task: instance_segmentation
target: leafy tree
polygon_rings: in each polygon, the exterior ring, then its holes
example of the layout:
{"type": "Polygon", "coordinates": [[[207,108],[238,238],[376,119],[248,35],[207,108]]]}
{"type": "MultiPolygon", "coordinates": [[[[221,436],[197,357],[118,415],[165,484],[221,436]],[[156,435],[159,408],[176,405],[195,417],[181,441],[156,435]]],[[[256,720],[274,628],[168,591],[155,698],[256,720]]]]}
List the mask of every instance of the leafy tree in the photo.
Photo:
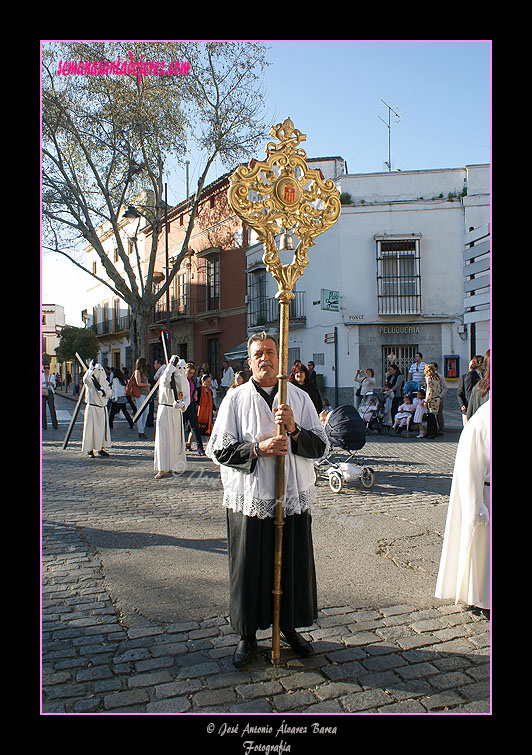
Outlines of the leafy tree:
{"type": "Polygon", "coordinates": [[[203,185],[215,157],[228,167],[250,155],[267,134],[261,118],[262,102],[259,79],[266,64],[264,45],[244,42],[92,42],[54,43],[43,44],[42,129],[43,158],[42,171],[44,230],[43,248],[62,254],[121,298],[131,309],[130,343],[136,356],[144,356],[146,324],[156,301],[165,295],[186,253],[203,185]],[[181,249],[174,261],[164,285],[155,293],[153,281],[158,240],[164,226],[165,204],[163,200],[165,165],[170,156],[183,163],[190,140],[202,151],[203,167],[191,206],[190,219],[181,249]],[[153,228],[146,275],[141,276],[138,250],[136,271],[120,236],[119,213],[145,189],[153,199],[153,206],[136,208],[153,228]],[[109,280],[99,277],[75,258],[81,241],[94,247],[109,280]],[[105,252],[97,231],[105,221],[110,222],[119,258],[124,267],[123,275],[105,252]],[[150,61],[164,61],[180,74],[155,75],[148,65],[150,61]],[[93,73],[102,61],[102,75],[80,74],[76,61],[94,61],[93,73]],[[118,61],[121,73],[105,75],[105,70],[118,61]]]}
{"type": "Polygon", "coordinates": [[[76,362],[76,353],[77,351],[87,364],[91,359],[96,359],[99,348],[99,341],[93,330],[69,326],[62,328],[59,343],[55,350],[56,357],[59,362],[73,361],[76,362]]]}

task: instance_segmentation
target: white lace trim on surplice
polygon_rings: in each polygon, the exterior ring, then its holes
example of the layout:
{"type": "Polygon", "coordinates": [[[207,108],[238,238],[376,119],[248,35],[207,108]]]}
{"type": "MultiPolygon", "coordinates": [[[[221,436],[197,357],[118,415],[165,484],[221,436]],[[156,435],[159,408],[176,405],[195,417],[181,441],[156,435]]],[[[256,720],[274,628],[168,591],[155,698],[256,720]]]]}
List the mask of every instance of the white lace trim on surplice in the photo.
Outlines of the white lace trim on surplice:
{"type": "MultiPolygon", "coordinates": [[[[223,505],[235,512],[240,513],[246,516],[252,516],[262,519],[275,516],[275,499],[264,499],[250,498],[244,494],[237,494],[225,493],[224,498],[223,505]]],[[[303,513],[311,510],[311,504],[317,500],[317,495],[314,487],[304,492],[300,492],[297,497],[293,497],[287,498],[284,502],[283,509],[285,517],[303,513]]]]}

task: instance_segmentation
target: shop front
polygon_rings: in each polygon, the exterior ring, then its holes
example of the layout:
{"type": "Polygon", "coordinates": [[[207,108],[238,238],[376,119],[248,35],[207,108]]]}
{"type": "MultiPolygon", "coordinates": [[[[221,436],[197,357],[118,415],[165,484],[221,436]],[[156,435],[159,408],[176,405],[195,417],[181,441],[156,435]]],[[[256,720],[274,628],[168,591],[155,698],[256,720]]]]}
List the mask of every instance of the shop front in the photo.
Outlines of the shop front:
{"type": "Polygon", "coordinates": [[[385,377],[391,365],[397,364],[405,380],[408,376],[409,368],[413,364],[416,353],[420,352],[423,356],[423,362],[437,362],[439,370],[443,369],[444,340],[442,336],[443,322],[425,323],[399,322],[401,323],[371,324],[358,326],[359,330],[359,363],[356,367],[362,369],[373,368],[377,385],[382,386],[385,381],[385,377]]]}

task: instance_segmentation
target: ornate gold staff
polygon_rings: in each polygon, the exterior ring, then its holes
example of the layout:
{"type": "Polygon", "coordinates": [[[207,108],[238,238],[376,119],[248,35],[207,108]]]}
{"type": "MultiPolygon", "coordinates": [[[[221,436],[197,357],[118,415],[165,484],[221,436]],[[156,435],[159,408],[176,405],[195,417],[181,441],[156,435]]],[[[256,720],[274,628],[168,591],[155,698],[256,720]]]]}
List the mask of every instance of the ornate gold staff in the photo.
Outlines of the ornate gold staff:
{"type": "MultiPolygon", "coordinates": [[[[230,177],[229,201],[236,214],[256,231],[264,247],[263,261],[278,285],[277,299],[280,307],[278,404],[287,403],[289,304],[295,297],[293,290],[296,280],[303,275],[308,262],[308,248],[314,244],[315,237],[330,228],[339,217],[341,208],[338,191],[332,179],[324,181],[320,169],[308,169],[305,150],[296,148],[307,137],[295,128],[291,120],[287,119],[271,128],[270,135],[278,140],[279,146],[272,142],[266,145],[266,161],[252,160],[248,166],[239,166],[230,177]],[[275,239],[281,232],[281,250],[292,249],[290,232],[299,240],[291,264],[281,264],[275,239]]],[[[272,664],[278,664],[280,659],[280,623],[282,552],[282,528],[284,524],[285,470],[284,457],[277,456],[276,487],[273,603],[272,652],[272,664]]],[[[278,435],[286,435],[285,425],[279,425],[278,435]]]]}

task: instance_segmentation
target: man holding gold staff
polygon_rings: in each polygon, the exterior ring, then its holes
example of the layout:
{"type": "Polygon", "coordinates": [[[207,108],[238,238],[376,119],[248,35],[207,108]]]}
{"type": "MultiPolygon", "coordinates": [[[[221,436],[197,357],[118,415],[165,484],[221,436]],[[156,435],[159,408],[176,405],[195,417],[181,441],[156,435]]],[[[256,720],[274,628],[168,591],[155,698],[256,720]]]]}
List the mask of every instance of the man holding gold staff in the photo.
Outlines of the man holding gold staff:
{"type": "Polygon", "coordinates": [[[230,619],[232,628],[242,636],[233,656],[233,663],[238,668],[248,666],[256,649],[256,630],[268,628],[272,623],[272,586],[274,566],[274,532],[276,457],[285,456],[285,481],[282,589],[280,624],[283,639],[302,657],[312,654],[312,646],[294,630],[309,626],[317,619],[317,595],[311,524],[311,505],[316,499],[314,460],[324,456],[328,449],[327,436],[308,395],[291,384],[287,384],[287,403],[278,405],[277,396],[279,360],[276,336],[263,332],[254,334],[248,341],[248,361],[252,374],[252,380],[230,391],[221,403],[206,454],[220,466],[227,520],[230,584],[230,619]],[[286,435],[277,435],[277,427],[280,423],[286,427],[286,435]]]}

